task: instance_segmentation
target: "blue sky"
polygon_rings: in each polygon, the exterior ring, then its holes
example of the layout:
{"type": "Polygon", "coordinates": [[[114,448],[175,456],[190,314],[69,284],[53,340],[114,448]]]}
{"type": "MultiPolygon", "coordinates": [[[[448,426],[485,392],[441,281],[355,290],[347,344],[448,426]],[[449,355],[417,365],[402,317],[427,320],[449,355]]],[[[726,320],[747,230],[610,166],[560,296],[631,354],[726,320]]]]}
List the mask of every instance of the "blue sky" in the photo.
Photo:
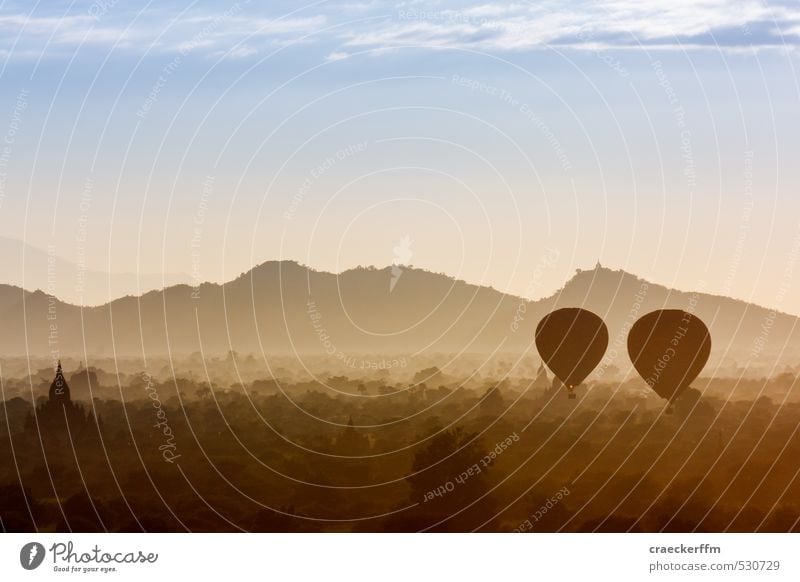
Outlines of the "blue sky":
{"type": "Polygon", "coordinates": [[[800,10],[795,2],[712,1],[487,3],[441,2],[269,2],[134,3],[106,1],[0,4],[0,133],[11,140],[0,160],[0,228],[3,235],[43,248],[52,243],[62,257],[101,270],[191,273],[205,280],[226,280],[264,260],[287,258],[335,271],[361,264],[390,265],[398,242],[409,236],[411,264],[534,297],[554,291],[577,267],[589,267],[597,260],[676,287],[720,292],[800,314],[800,293],[789,293],[800,239],[798,63],[800,10]],[[548,248],[558,248],[559,261],[536,271],[548,248]]]}

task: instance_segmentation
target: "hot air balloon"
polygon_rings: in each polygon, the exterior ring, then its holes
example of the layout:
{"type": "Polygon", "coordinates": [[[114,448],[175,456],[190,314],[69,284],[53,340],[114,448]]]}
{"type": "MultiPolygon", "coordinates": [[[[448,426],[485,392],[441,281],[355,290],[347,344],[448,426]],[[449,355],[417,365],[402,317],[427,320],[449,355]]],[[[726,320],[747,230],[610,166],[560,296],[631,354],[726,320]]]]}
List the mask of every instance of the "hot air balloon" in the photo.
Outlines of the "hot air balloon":
{"type": "Polygon", "coordinates": [[[601,360],[608,345],[608,333],[606,325],[600,317],[589,311],[579,308],[563,308],[552,312],[543,318],[537,327],[535,334],[535,342],[540,355],[547,366],[567,388],[569,399],[575,399],[574,388],[584,381],[601,360]]]}
{"type": "Polygon", "coordinates": [[[672,402],[684,392],[697,377],[709,358],[711,346],[711,338],[708,329],[702,320],[690,313],[682,310],[671,309],[654,311],[643,316],[632,326],[628,338],[628,352],[635,368],[649,386],[660,396],[668,401],[669,405],[667,412],[672,412],[672,402]]]}

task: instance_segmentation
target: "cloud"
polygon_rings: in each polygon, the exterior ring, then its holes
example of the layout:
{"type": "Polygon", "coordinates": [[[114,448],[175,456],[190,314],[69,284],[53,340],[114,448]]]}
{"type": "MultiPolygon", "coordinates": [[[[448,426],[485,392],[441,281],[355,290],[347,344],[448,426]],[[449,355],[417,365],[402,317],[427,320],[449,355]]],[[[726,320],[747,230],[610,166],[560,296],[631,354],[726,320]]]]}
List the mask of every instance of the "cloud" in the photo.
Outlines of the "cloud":
{"type": "Polygon", "coordinates": [[[717,49],[731,51],[800,47],[800,7],[795,0],[596,0],[520,2],[442,0],[422,2],[414,0],[401,2],[342,0],[320,4],[286,14],[270,14],[270,5],[239,1],[222,12],[199,11],[182,14],[168,4],[137,15],[120,10],[109,10],[99,19],[85,11],[61,16],[39,6],[35,15],[0,13],[0,50],[20,54],[63,54],[82,44],[122,46],[127,50],[181,51],[187,48],[213,56],[225,54],[234,46],[227,58],[245,58],[270,47],[294,44],[319,45],[331,61],[359,49],[382,55],[402,46],[503,51],[530,51],[555,47],[576,50],[622,49],[675,50],[717,49]]]}
{"type": "MultiPolygon", "coordinates": [[[[247,3],[237,3],[223,12],[194,14],[190,16],[164,11],[150,11],[138,15],[107,13],[100,19],[87,13],[62,16],[15,14],[0,14],[0,50],[14,54],[45,52],[50,55],[71,54],[77,46],[87,44],[113,46],[123,46],[130,49],[185,52],[205,50],[209,54],[226,53],[229,48],[249,39],[263,39],[269,42],[288,43],[314,33],[326,25],[327,17],[323,15],[293,17],[250,15],[243,14],[247,3]]],[[[227,58],[244,58],[256,53],[259,49],[248,44],[231,50],[227,58]]]]}
{"type": "Polygon", "coordinates": [[[207,48],[217,45],[216,41],[207,38],[205,39],[200,38],[179,42],[175,47],[179,51],[183,53],[193,51],[197,49],[207,48]]]}
{"type": "Polygon", "coordinates": [[[336,61],[343,60],[349,57],[349,53],[339,51],[335,51],[330,53],[326,56],[326,60],[331,62],[336,61]]]}
{"type": "Polygon", "coordinates": [[[352,32],[343,39],[344,46],[359,47],[420,46],[446,48],[467,48],[498,51],[536,49],[556,45],[580,49],[582,44],[591,41],[591,49],[631,49],[645,44],[649,49],[718,46],[723,49],[781,46],[781,33],[789,44],[798,44],[798,21],[800,10],[796,5],[764,3],[760,0],[654,0],[647,2],[636,0],[603,0],[557,3],[519,4],[486,3],[463,7],[443,7],[433,10],[411,7],[399,9],[390,20],[361,31],[352,32]],[[752,35],[753,28],[763,31],[768,26],[769,34],[752,35]]]}
{"type": "Polygon", "coordinates": [[[250,46],[242,45],[227,51],[219,51],[213,55],[216,57],[228,59],[244,59],[254,55],[258,54],[258,50],[250,46]]]}
{"type": "Polygon", "coordinates": [[[36,17],[24,14],[6,14],[0,16],[0,29],[12,30],[23,34],[52,34],[61,29],[71,29],[75,27],[87,27],[94,23],[94,19],[88,15],[83,15],[56,17],[36,17]]]}

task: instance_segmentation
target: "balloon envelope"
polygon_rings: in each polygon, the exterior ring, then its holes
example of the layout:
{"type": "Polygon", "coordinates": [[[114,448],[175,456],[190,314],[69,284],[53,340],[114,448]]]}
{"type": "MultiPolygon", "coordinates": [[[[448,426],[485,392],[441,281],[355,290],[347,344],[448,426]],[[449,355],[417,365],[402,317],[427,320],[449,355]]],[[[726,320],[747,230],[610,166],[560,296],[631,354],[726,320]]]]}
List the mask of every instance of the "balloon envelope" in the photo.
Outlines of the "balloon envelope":
{"type": "Polygon", "coordinates": [[[577,308],[564,308],[552,312],[543,318],[536,328],[535,341],[540,355],[547,366],[568,388],[577,386],[592,372],[604,355],[608,344],[608,333],[606,325],[600,317],[588,310],[577,308]]]}
{"type": "Polygon", "coordinates": [[[662,398],[672,401],[682,393],[697,377],[707,362],[711,348],[711,339],[709,331],[704,322],[692,314],[682,310],[659,310],[644,315],[631,328],[628,338],[628,351],[632,362],[637,371],[653,390],[662,398]]]}

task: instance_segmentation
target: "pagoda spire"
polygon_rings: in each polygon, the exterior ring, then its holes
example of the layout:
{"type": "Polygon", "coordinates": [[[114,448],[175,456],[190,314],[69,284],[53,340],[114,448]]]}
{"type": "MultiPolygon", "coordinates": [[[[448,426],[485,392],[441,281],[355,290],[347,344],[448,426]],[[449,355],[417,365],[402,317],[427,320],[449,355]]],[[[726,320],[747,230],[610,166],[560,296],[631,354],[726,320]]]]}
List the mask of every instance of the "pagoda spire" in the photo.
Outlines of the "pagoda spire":
{"type": "Polygon", "coordinates": [[[57,363],[57,367],[54,379],[50,387],[49,394],[49,401],[68,402],[71,400],[69,387],[64,377],[60,358],[57,363]]]}

